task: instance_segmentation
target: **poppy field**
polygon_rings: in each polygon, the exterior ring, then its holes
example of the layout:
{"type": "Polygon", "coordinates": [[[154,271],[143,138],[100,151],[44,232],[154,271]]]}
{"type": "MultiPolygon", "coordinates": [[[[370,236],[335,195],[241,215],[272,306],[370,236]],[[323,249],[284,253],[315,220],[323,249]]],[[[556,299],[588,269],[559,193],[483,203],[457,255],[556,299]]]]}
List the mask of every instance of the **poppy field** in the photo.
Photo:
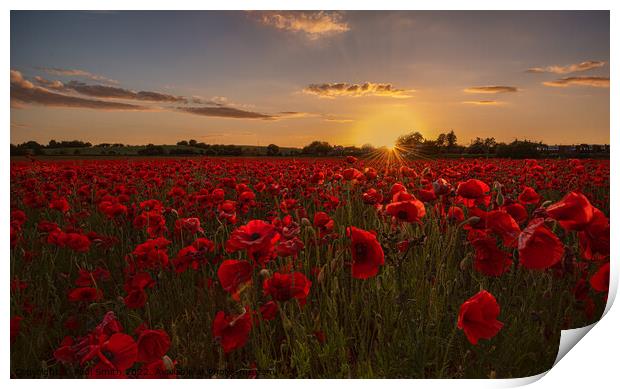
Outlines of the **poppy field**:
{"type": "Polygon", "coordinates": [[[609,280],[609,160],[434,159],[381,163],[349,157],[345,158],[217,158],[12,161],[10,186],[11,374],[13,378],[497,378],[526,377],[550,369],[556,357],[561,330],[584,326],[599,319],[606,303],[609,280]]]}

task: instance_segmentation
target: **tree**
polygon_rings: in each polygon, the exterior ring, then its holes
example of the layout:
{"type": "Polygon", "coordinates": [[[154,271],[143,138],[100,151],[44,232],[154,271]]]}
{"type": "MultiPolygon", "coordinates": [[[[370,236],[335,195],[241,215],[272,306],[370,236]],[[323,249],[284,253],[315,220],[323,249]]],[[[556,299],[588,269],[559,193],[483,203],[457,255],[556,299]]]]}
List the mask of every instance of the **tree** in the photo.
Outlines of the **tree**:
{"type": "Polygon", "coordinates": [[[537,158],[540,154],[540,148],[547,146],[541,143],[537,143],[526,140],[520,140],[516,139],[509,144],[501,143],[497,145],[496,150],[496,156],[503,158],[537,158]]]}
{"type": "Polygon", "coordinates": [[[193,139],[192,139],[190,140],[189,141],[189,146],[195,146],[197,143],[197,141],[193,139]]]}
{"type": "Polygon", "coordinates": [[[280,154],[280,147],[274,144],[269,144],[267,147],[267,155],[271,156],[275,156],[280,154]]]}
{"type": "Polygon", "coordinates": [[[375,147],[371,144],[367,143],[361,146],[361,152],[364,154],[368,154],[374,151],[375,149],[375,147]]]}
{"type": "Polygon", "coordinates": [[[182,140],[182,141],[177,142],[177,146],[187,146],[189,145],[187,141],[186,140],[182,140]]]}
{"type": "Polygon", "coordinates": [[[489,137],[491,138],[485,138],[483,142],[485,148],[485,152],[488,154],[494,152],[496,147],[497,143],[494,137],[489,137]]]}
{"type": "Polygon", "coordinates": [[[436,143],[436,144],[439,148],[447,146],[447,137],[445,133],[440,133],[437,138],[436,143]]]}
{"type": "Polygon", "coordinates": [[[452,130],[447,134],[446,135],[446,144],[449,149],[450,149],[456,146],[457,144],[457,137],[453,130],[452,130]]]}
{"type": "Polygon", "coordinates": [[[485,146],[484,141],[481,137],[476,137],[476,138],[470,141],[470,144],[467,149],[467,153],[470,154],[484,154],[486,149],[485,146]]]}
{"type": "Polygon", "coordinates": [[[302,152],[303,154],[318,155],[323,155],[321,156],[327,155],[333,150],[332,146],[328,142],[322,141],[314,141],[303,148],[302,152]]]}
{"type": "Polygon", "coordinates": [[[408,134],[399,136],[396,141],[396,145],[402,148],[414,148],[419,145],[423,143],[425,139],[419,131],[415,131],[408,134]]]}

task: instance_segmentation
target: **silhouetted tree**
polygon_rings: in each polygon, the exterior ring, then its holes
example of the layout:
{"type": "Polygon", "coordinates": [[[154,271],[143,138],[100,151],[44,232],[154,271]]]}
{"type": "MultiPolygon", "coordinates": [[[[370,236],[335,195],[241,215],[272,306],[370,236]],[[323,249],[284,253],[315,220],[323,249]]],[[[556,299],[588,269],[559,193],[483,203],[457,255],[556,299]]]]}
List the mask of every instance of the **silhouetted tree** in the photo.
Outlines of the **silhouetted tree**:
{"type": "Polygon", "coordinates": [[[279,155],[280,153],[280,147],[274,144],[269,144],[267,147],[267,155],[274,156],[279,155]]]}

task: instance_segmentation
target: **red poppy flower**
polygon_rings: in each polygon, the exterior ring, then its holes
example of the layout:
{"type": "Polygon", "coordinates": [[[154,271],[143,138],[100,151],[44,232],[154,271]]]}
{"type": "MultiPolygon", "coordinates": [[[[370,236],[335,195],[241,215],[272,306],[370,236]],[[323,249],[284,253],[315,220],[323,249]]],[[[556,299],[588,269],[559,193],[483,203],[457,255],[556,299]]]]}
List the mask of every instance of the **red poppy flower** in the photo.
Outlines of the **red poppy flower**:
{"type": "Polygon", "coordinates": [[[127,293],[129,294],[124,298],[124,302],[127,308],[133,309],[137,309],[143,307],[148,299],[148,295],[146,293],[143,289],[134,289],[127,293]]]}
{"type": "Polygon", "coordinates": [[[575,192],[570,192],[560,201],[547,207],[546,210],[550,217],[558,221],[561,226],[567,230],[582,230],[589,224],[593,217],[594,213],[594,209],[587,198],[583,194],[575,192]]]}
{"type": "Polygon", "coordinates": [[[49,207],[51,209],[57,210],[63,213],[65,213],[69,211],[70,210],[70,206],[68,201],[64,198],[58,198],[60,199],[55,199],[50,202],[49,207]]]}
{"type": "Polygon", "coordinates": [[[252,220],[247,224],[236,229],[232,233],[229,239],[226,243],[226,250],[230,253],[241,250],[246,249],[250,255],[259,252],[267,251],[267,249],[273,248],[275,244],[280,239],[280,235],[272,224],[269,224],[261,220],[252,220]]]}
{"type": "Polygon", "coordinates": [[[500,276],[509,269],[512,263],[511,255],[501,250],[497,247],[497,243],[495,239],[490,237],[475,240],[471,243],[475,250],[474,268],[481,273],[488,276],[500,276]]]}
{"type": "Polygon", "coordinates": [[[519,236],[518,242],[519,262],[525,267],[531,269],[546,269],[554,265],[560,261],[564,254],[564,246],[557,236],[544,224],[544,219],[540,218],[532,221],[522,232],[519,236]]]}
{"type": "Polygon", "coordinates": [[[486,223],[486,227],[498,235],[503,239],[503,244],[508,247],[516,247],[518,237],[521,231],[515,220],[506,211],[496,210],[487,213],[485,219],[486,223]]]}
{"type": "Polygon", "coordinates": [[[313,224],[319,231],[319,235],[322,237],[332,232],[334,227],[334,221],[330,218],[328,214],[324,212],[317,212],[314,217],[313,224]]]}
{"type": "Polygon", "coordinates": [[[98,357],[98,363],[90,369],[89,378],[119,378],[125,376],[125,371],[133,365],[137,360],[138,348],[136,343],[132,337],[126,334],[120,333],[115,333],[99,347],[92,350],[82,361],[88,361],[98,357]]]}
{"type": "Polygon", "coordinates": [[[278,305],[274,301],[270,301],[260,306],[259,310],[262,318],[267,321],[272,320],[275,318],[278,311],[278,305]]]}
{"type": "Polygon", "coordinates": [[[201,227],[199,218],[184,218],[176,220],[175,225],[175,231],[178,235],[182,232],[192,234],[201,233],[205,231],[201,227]]]}
{"type": "Polygon", "coordinates": [[[373,233],[352,226],[347,229],[347,233],[351,240],[352,270],[352,277],[360,279],[366,279],[375,276],[378,272],[379,266],[384,265],[384,253],[380,244],[373,233]]]}
{"type": "Polygon", "coordinates": [[[247,342],[252,325],[251,318],[248,307],[242,315],[227,315],[222,311],[217,312],[213,322],[213,326],[212,330],[214,338],[219,341],[225,353],[229,353],[234,350],[243,347],[247,342]]]}
{"type": "Polygon", "coordinates": [[[223,289],[233,295],[233,297],[238,296],[239,291],[241,286],[251,282],[253,271],[253,267],[251,263],[247,261],[237,260],[224,260],[218,269],[217,274],[223,289]]]}
{"type": "Polygon", "coordinates": [[[101,300],[103,297],[103,293],[98,289],[90,287],[82,287],[73,289],[69,292],[68,297],[69,301],[76,302],[80,302],[82,301],[87,302],[91,302],[101,300]]]}
{"type": "Polygon", "coordinates": [[[597,271],[590,279],[590,284],[593,289],[598,292],[605,292],[609,290],[610,272],[610,263],[606,263],[600,267],[597,271]]]}
{"type": "Polygon", "coordinates": [[[423,201],[424,202],[431,202],[437,199],[435,192],[432,188],[430,189],[419,189],[417,192],[417,197],[423,201]]]}
{"type": "Polygon", "coordinates": [[[464,331],[467,338],[471,344],[476,345],[480,339],[492,339],[499,331],[503,327],[503,323],[497,320],[497,318],[500,312],[500,308],[494,296],[485,290],[482,290],[462,304],[458,316],[458,321],[457,326],[464,331]]]}
{"type": "Polygon", "coordinates": [[[298,272],[283,274],[275,272],[272,277],[264,280],[263,285],[264,295],[270,295],[277,301],[286,301],[293,298],[297,299],[302,306],[304,305],[312,284],[302,273],[298,272]]]}
{"type": "Polygon", "coordinates": [[[132,255],[138,268],[143,269],[152,269],[167,266],[169,260],[167,252],[167,246],[172,242],[162,237],[157,237],[159,238],[149,240],[137,246],[132,253],[132,255]]]}
{"type": "Polygon", "coordinates": [[[464,212],[460,207],[452,206],[448,209],[447,216],[448,219],[458,223],[464,221],[464,212]]]}
{"type": "Polygon", "coordinates": [[[424,205],[421,201],[417,200],[411,200],[409,201],[403,201],[399,202],[391,203],[386,206],[386,214],[392,216],[398,220],[404,222],[416,223],[420,223],[421,219],[426,215],[426,210],[424,205]]]}
{"type": "Polygon", "coordinates": [[[518,197],[518,199],[521,203],[526,204],[536,204],[540,201],[540,197],[536,191],[533,188],[526,186],[518,197]]]}
{"type": "Polygon", "coordinates": [[[506,212],[511,215],[514,220],[519,224],[525,221],[528,217],[528,213],[526,209],[522,204],[515,202],[509,202],[507,201],[500,209],[506,212]]]}
{"type": "Polygon", "coordinates": [[[457,194],[462,197],[466,199],[478,199],[482,198],[486,196],[490,190],[489,186],[485,183],[479,180],[475,179],[470,179],[466,181],[458,184],[457,190],[457,194]]]}
{"type": "Polygon", "coordinates": [[[146,329],[141,332],[137,341],[138,355],[137,357],[139,362],[151,362],[162,358],[168,350],[170,346],[170,339],[165,330],[154,330],[146,329]]]}
{"type": "Polygon", "coordinates": [[[383,195],[375,189],[371,188],[362,195],[363,202],[366,204],[373,205],[381,203],[383,200],[383,195]]]}
{"type": "Polygon", "coordinates": [[[598,260],[603,259],[608,257],[610,253],[610,226],[609,219],[599,210],[594,208],[593,216],[591,222],[587,224],[583,231],[579,231],[578,235],[580,244],[580,251],[583,258],[589,260],[595,259],[598,260]]]}
{"type": "Polygon", "coordinates": [[[282,257],[297,256],[300,251],[304,248],[304,244],[302,240],[297,237],[290,238],[292,239],[284,240],[280,241],[276,247],[276,251],[278,256],[282,257]]]}

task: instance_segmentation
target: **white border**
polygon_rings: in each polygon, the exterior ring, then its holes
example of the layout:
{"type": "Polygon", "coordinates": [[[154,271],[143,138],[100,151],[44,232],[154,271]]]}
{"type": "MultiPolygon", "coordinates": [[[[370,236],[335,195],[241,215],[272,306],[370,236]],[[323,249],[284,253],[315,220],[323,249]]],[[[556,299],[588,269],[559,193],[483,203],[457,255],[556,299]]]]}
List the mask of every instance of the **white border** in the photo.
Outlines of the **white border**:
{"type": "MultiPolygon", "coordinates": [[[[620,2],[595,0],[554,2],[537,0],[505,1],[486,1],[474,0],[466,1],[418,2],[390,0],[375,1],[359,0],[338,1],[332,0],[297,1],[283,0],[230,0],[223,2],[186,1],[182,0],[168,1],[157,0],[145,1],[111,0],[103,2],[86,2],[74,0],[40,1],[9,1],[3,3],[5,9],[0,18],[3,35],[1,51],[4,69],[10,69],[10,9],[76,9],[85,10],[110,9],[119,10],[142,9],[182,10],[205,9],[321,9],[325,10],[342,9],[488,10],[500,10],[611,10],[611,22],[610,75],[618,74],[618,29],[620,2]]],[[[547,374],[522,379],[508,380],[415,380],[391,380],[390,384],[405,388],[410,386],[475,388],[490,387],[513,387],[537,381],[537,387],[583,388],[588,387],[609,387],[617,385],[617,359],[619,342],[620,312],[618,308],[610,309],[618,287],[618,259],[620,236],[615,226],[618,219],[618,178],[612,174],[610,198],[614,198],[611,205],[612,238],[611,242],[612,274],[610,286],[610,296],[606,314],[599,324],[591,327],[592,331],[547,374]]],[[[232,389],[250,386],[270,388],[294,385],[297,389],[313,388],[317,385],[340,385],[336,380],[322,380],[318,382],[311,380],[259,380],[255,381],[221,380],[182,380],[183,385],[232,389]]],[[[9,263],[6,259],[2,271],[1,281],[4,291],[2,308],[3,318],[0,322],[0,359],[0,378],[8,382],[10,357],[9,332],[9,263]]],[[[10,141],[10,103],[9,84],[6,80],[2,85],[2,135],[6,141],[2,155],[1,183],[4,189],[0,193],[4,205],[9,205],[9,173],[10,161],[8,145],[10,141]]],[[[9,249],[9,207],[0,207],[4,222],[1,243],[2,252],[6,253],[9,249]]],[[[611,154],[611,167],[613,173],[617,172],[619,157],[614,147],[618,144],[618,133],[611,131],[610,143],[614,150],[611,154]]],[[[68,387],[82,387],[85,383],[80,380],[47,380],[44,385],[68,387]]],[[[134,385],[132,381],[116,381],[112,383],[101,380],[88,382],[89,387],[107,387],[111,384],[123,386],[134,385]]],[[[348,384],[375,389],[380,382],[368,380],[351,380],[348,384]]],[[[613,84],[610,91],[612,107],[619,107],[618,90],[613,84]]],[[[13,380],[7,383],[18,388],[36,384],[30,380],[13,380]]],[[[618,130],[618,112],[611,109],[611,129],[618,130]]],[[[162,386],[168,384],[160,381],[148,381],[147,385],[162,386]]],[[[571,336],[579,332],[588,332],[583,330],[575,330],[571,336]]],[[[563,337],[562,342],[567,342],[568,337],[563,337]]]]}

